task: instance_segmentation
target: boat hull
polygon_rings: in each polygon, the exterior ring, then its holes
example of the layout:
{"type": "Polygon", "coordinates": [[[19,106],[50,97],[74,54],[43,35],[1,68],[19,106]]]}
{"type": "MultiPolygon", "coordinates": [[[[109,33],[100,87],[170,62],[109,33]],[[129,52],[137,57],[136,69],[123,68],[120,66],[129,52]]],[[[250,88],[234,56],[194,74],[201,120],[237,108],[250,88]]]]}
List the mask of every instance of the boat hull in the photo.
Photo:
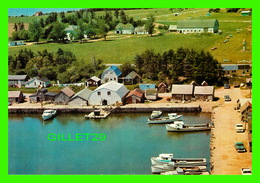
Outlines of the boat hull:
{"type": "Polygon", "coordinates": [[[164,160],[160,159],[157,157],[151,157],[151,164],[154,165],[162,165],[172,163],[174,163],[173,167],[182,167],[199,166],[206,166],[206,159],[204,158],[173,158],[170,160],[164,160]]]}
{"type": "Polygon", "coordinates": [[[211,130],[211,127],[206,125],[204,126],[187,126],[183,128],[176,128],[169,125],[166,125],[166,127],[167,131],[172,132],[189,132],[202,131],[206,131],[211,130]]]}
{"type": "Polygon", "coordinates": [[[174,121],[178,119],[183,115],[177,115],[179,116],[168,118],[170,117],[164,118],[160,118],[152,119],[148,119],[148,123],[146,124],[161,124],[174,123],[174,121]]]}
{"type": "Polygon", "coordinates": [[[42,117],[44,121],[47,120],[54,118],[54,116],[55,116],[57,112],[55,111],[53,111],[53,113],[44,114],[43,112],[42,117]]]}

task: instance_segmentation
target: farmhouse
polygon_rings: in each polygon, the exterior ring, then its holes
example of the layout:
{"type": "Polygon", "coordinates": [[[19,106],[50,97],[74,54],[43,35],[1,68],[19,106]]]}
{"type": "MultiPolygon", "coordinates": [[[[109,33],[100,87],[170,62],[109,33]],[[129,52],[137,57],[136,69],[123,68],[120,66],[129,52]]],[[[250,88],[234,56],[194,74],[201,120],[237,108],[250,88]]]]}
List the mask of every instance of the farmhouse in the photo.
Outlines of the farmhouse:
{"type": "Polygon", "coordinates": [[[51,86],[51,84],[49,80],[45,78],[41,78],[37,76],[33,78],[25,83],[25,87],[28,88],[32,88],[45,87],[43,88],[51,86]]]}
{"type": "Polygon", "coordinates": [[[22,91],[8,91],[8,102],[13,103],[19,103],[24,101],[24,97],[22,91]]]}
{"type": "Polygon", "coordinates": [[[115,33],[118,34],[133,34],[135,29],[134,30],[134,26],[133,25],[129,23],[127,24],[119,23],[116,27],[115,33]]]}
{"type": "Polygon", "coordinates": [[[107,105],[124,104],[125,100],[126,97],[129,91],[123,84],[118,83],[114,81],[110,81],[110,82],[103,84],[93,91],[89,97],[89,105],[107,105]]]}
{"type": "Polygon", "coordinates": [[[213,101],[214,97],[214,86],[195,86],[194,93],[195,98],[196,100],[209,101],[213,101]]]}
{"type": "Polygon", "coordinates": [[[86,83],[86,86],[91,87],[96,86],[100,86],[101,85],[101,81],[100,78],[99,78],[95,76],[94,76],[90,78],[89,78],[86,83]]]}
{"type": "Polygon", "coordinates": [[[68,102],[70,99],[75,93],[68,87],[67,87],[63,89],[55,96],[54,103],[55,104],[61,104],[65,105],[69,103],[68,102]]]}
{"type": "Polygon", "coordinates": [[[12,41],[8,42],[8,46],[17,46],[24,45],[24,41],[22,40],[15,40],[17,41],[12,41]]]}
{"type": "Polygon", "coordinates": [[[109,81],[114,81],[118,82],[119,76],[122,74],[118,67],[117,67],[113,65],[109,67],[102,73],[101,78],[101,83],[105,83],[109,81]]]}
{"type": "Polygon", "coordinates": [[[186,20],[178,21],[177,26],[177,32],[180,33],[185,33],[183,34],[192,33],[217,33],[219,29],[219,23],[217,19],[210,19],[208,20],[186,20]]]}
{"type": "Polygon", "coordinates": [[[172,96],[173,100],[182,100],[180,101],[187,100],[191,100],[193,96],[194,88],[194,86],[192,85],[185,85],[173,84],[172,87],[172,96]]]}
{"type": "Polygon", "coordinates": [[[224,76],[228,77],[235,76],[251,76],[252,74],[252,70],[251,65],[247,64],[223,64],[221,65],[222,67],[224,72],[224,76]]]}
{"type": "Polygon", "coordinates": [[[84,88],[84,89],[75,94],[69,101],[68,104],[70,106],[86,106],[88,105],[88,101],[89,97],[92,92],[93,91],[87,88],[84,88]]]}
{"type": "Polygon", "coordinates": [[[142,90],[138,88],[135,89],[131,91],[130,91],[126,97],[126,104],[132,104],[139,103],[143,103],[145,99],[145,92],[142,90]]]}
{"type": "Polygon", "coordinates": [[[142,80],[141,76],[134,71],[133,71],[131,72],[127,75],[128,76],[122,78],[123,82],[125,83],[123,84],[130,85],[140,83],[142,82],[142,80]]]}
{"type": "Polygon", "coordinates": [[[25,83],[29,80],[29,76],[25,75],[8,75],[8,86],[19,86],[17,87],[25,86],[25,83]]]}

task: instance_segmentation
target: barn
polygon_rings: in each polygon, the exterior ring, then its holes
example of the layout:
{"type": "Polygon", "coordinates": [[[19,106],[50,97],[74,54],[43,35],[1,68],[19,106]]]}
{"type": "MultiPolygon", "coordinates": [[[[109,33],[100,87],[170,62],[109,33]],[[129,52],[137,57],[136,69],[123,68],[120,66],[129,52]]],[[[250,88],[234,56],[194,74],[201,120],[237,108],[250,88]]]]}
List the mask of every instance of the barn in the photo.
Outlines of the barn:
{"type": "Polygon", "coordinates": [[[145,94],[144,96],[145,92],[144,91],[138,88],[135,89],[129,92],[127,96],[126,97],[126,104],[132,104],[139,103],[143,103],[145,99],[145,94]]]}
{"type": "Polygon", "coordinates": [[[101,83],[105,83],[109,81],[114,81],[118,82],[119,76],[122,74],[120,70],[117,66],[111,65],[113,66],[108,67],[105,71],[104,70],[101,76],[101,83]]]}

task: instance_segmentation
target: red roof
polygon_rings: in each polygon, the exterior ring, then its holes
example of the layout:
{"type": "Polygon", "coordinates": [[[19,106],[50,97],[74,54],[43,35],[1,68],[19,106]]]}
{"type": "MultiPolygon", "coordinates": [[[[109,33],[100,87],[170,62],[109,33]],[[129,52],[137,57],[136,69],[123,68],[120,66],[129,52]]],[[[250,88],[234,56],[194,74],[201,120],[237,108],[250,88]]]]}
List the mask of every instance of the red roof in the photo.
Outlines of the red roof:
{"type": "Polygon", "coordinates": [[[138,88],[135,89],[129,92],[130,93],[126,96],[129,97],[131,96],[134,95],[141,98],[144,94],[144,91],[138,88]]]}

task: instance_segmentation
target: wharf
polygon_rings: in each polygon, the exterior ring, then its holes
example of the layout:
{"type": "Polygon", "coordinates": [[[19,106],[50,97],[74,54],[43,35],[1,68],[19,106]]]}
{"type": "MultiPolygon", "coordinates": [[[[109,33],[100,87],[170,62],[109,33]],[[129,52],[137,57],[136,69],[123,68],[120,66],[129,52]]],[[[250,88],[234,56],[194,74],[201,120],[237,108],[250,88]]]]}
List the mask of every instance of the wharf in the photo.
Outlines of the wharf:
{"type": "Polygon", "coordinates": [[[103,119],[107,118],[110,113],[110,112],[102,110],[98,113],[97,115],[95,111],[90,113],[90,114],[84,116],[85,119],[103,119]]]}

